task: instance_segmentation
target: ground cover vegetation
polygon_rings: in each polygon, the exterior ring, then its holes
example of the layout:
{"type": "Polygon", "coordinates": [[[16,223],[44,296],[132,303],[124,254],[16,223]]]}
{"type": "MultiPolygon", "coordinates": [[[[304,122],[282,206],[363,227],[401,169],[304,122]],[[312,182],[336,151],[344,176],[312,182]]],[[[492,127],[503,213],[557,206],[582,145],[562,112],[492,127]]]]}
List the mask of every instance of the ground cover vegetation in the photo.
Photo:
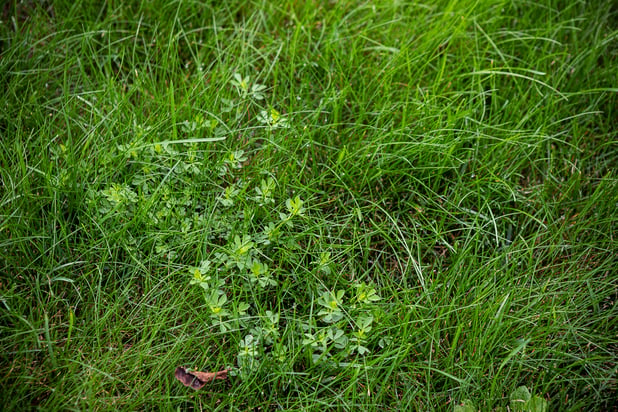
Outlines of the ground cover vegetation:
{"type": "Polygon", "coordinates": [[[611,1],[500,0],[378,1],[83,1],[7,1],[0,12],[0,311],[0,397],[3,409],[94,410],[192,409],[207,410],[599,410],[611,408],[616,399],[618,200],[617,175],[618,12],[611,1]],[[228,371],[197,390],[181,385],[174,373],[192,386],[199,372],[228,371]]]}

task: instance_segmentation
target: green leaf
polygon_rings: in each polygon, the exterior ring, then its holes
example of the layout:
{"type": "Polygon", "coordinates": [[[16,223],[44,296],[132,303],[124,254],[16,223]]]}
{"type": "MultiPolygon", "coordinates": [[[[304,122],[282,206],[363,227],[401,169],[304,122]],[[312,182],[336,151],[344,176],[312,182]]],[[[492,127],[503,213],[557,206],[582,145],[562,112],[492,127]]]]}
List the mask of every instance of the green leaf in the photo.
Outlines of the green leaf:
{"type": "Polygon", "coordinates": [[[477,410],[474,404],[471,400],[467,399],[464,399],[460,405],[455,405],[454,410],[454,412],[476,412],[477,410]]]}
{"type": "Polygon", "coordinates": [[[533,412],[546,412],[548,409],[548,405],[546,400],[536,395],[533,398],[528,401],[527,406],[527,410],[533,412]]]}
{"type": "Polygon", "coordinates": [[[298,215],[302,217],[305,211],[303,207],[304,201],[298,196],[294,197],[296,198],[291,199],[287,199],[286,203],[286,207],[290,215],[294,216],[298,215]]]}
{"type": "Polygon", "coordinates": [[[516,389],[510,394],[510,406],[512,410],[517,411],[528,411],[527,406],[528,402],[531,398],[531,394],[527,387],[521,386],[516,389]]]}
{"type": "Polygon", "coordinates": [[[237,315],[240,316],[246,316],[247,314],[247,312],[250,307],[250,305],[244,302],[239,302],[237,308],[237,315]]]}

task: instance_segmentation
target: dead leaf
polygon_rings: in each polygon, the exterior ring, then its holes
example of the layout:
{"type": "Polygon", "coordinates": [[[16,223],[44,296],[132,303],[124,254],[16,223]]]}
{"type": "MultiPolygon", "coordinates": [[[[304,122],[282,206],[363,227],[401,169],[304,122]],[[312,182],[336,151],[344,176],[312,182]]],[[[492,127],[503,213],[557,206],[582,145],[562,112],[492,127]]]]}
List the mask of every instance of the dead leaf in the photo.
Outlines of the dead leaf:
{"type": "Polygon", "coordinates": [[[201,389],[207,383],[213,380],[218,379],[227,379],[227,374],[229,370],[227,369],[217,372],[210,372],[190,371],[183,367],[177,367],[175,371],[175,376],[184,386],[190,387],[196,390],[201,389]]]}

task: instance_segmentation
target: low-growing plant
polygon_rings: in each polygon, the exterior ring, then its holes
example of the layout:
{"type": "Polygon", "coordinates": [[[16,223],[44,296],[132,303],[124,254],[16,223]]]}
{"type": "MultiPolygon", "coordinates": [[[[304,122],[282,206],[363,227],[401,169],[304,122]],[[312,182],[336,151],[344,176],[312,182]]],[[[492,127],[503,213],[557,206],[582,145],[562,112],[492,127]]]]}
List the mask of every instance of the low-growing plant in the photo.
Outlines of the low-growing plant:
{"type": "MultiPolygon", "coordinates": [[[[276,362],[286,355],[289,346],[282,339],[280,322],[300,322],[301,327],[293,330],[290,336],[295,346],[309,353],[315,365],[325,361],[336,355],[338,360],[371,353],[369,342],[376,328],[371,312],[380,298],[375,288],[364,282],[352,282],[346,290],[325,288],[305,291],[314,301],[317,311],[302,313],[286,310],[279,290],[281,273],[290,269],[278,258],[288,253],[287,248],[302,239],[301,228],[311,217],[300,194],[278,200],[276,194],[280,191],[273,177],[263,178],[252,187],[242,180],[240,175],[245,164],[252,159],[244,149],[227,150],[216,160],[219,180],[207,184],[201,173],[200,163],[208,159],[189,139],[204,132],[212,134],[220,121],[198,115],[182,123],[181,131],[189,141],[172,147],[171,143],[146,145],[141,134],[134,141],[118,147],[119,154],[127,157],[129,164],[136,166],[131,184],[110,182],[109,187],[89,195],[100,215],[121,217],[148,216],[145,224],[152,232],[155,239],[155,252],[177,262],[184,260],[182,234],[205,232],[206,253],[196,266],[186,264],[189,285],[197,286],[193,293],[202,293],[211,327],[220,334],[231,334],[238,337],[237,371],[230,372],[246,379],[264,361],[276,362]],[[207,212],[187,189],[198,183],[216,199],[215,208],[207,212]],[[252,210],[260,210],[260,218],[249,225],[239,223],[252,210]],[[178,234],[161,235],[163,228],[179,227],[178,234]],[[270,308],[284,308],[277,311],[270,308]]],[[[264,99],[265,86],[257,84],[250,85],[250,78],[235,75],[231,85],[238,91],[239,104],[255,104],[264,99]]],[[[287,125],[287,119],[272,107],[261,111],[256,120],[267,126],[268,134],[287,125]]],[[[320,251],[314,263],[316,272],[328,275],[337,270],[329,251],[320,251]]]]}
{"type": "MultiPolygon", "coordinates": [[[[310,218],[300,196],[291,197],[278,207],[274,195],[276,187],[273,179],[262,180],[253,190],[245,190],[239,203],[245,206],[254,203],[254,207],[270,209],[265,215],[275,219],[262,219],[259,225],[252,225],[252,231],[245,230],[232,236],[221,233],[219,238],[213,239],[214,243],[222,245],[215,248],[210,260],[205,260],[197,267],[188,268],[191,284],[200,286],[204,291],[205,302],[211,313],[211,326],[218,327],[221,333],[227,332],[244,335],[239,344],[237,363],[240,371],[231,373],[247,378],[266,357],[273,361],[282,357],[288,348],[281,339],[279,327],[280,320],[293,316],[304,318],[303,330],[298,330],[296,346],[304,347],[310,352],[315,363],[324,362],[336,352],[345,357],[370,354],[367,343],[372,331],[374,318],[366,314],[380,298],[375,288],[363,282],[353,284],[356,293],[348,305],[344,298],[346,292],[342,289],[314,291],[315,303],[320,309],[315,313],[300,314],[287,311],[277,312],[262,308],[283,306],[282,302],[278,301],[280,294],[276,292],[260,294],[270,289],[276,289],[279,283],[270,266],[280,267],[281,263],[268,256],[269,247],[274,242],[285,248],[287,241],[296,238],[296,233],[289,231],[294,229],[296,220],[310,218]],[[239,299],[223,280],[216,284],[211,281],[216,278],[243,283],[242,290],[249,290],[256,301],[249,305],[243,302],[236,303],[243,309],[233,314],[227,309],[228,299],[239,299]],[[246,320],[232,327],[233,320],[248,314],[246,320]],[[258,196],[249,196],[253,191],[258,196]]],[[[320,252],[316,270],[326,274],[330,273],[330,252],[320,252]]],[[[223,207],[218,214],[235,213],[230,204],[221,202],[223,207]]],[[[229,186],[223,192],[219,199],[228,199],[229,186]]],[[[241,191],[235,190],[235,197],[241,191]]]]}
{"type": "MultiPolygon", "coordinates": [[[[548,412],[548,402],[540,396],[536,395],[533,396],[526,386],[520,386],[511,392],[509,399],[509,403],[508,407],[499,406],[493,409],[496,412],[508,411],[517,412],[548,412]]],[[[476,412],[479,410],[473,401],[467,398],[453,408],[454,412],[476,412]]]]}

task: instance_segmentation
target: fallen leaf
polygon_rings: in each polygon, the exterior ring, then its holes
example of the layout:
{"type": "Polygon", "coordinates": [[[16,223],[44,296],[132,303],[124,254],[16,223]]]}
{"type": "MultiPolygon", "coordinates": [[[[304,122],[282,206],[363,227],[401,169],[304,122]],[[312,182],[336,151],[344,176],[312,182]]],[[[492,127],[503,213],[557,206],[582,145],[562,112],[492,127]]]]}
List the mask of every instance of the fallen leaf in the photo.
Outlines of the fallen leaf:
{"type": "Polygon", "coordinates": [[[210,372],[190,371],[183,367],[177,367],[175,371],[175,377],[184,385],[192,388],[196,390],[200,389],[207,383],[215,379],[227,379],[228,369],[217,372],[210,372]]]}

